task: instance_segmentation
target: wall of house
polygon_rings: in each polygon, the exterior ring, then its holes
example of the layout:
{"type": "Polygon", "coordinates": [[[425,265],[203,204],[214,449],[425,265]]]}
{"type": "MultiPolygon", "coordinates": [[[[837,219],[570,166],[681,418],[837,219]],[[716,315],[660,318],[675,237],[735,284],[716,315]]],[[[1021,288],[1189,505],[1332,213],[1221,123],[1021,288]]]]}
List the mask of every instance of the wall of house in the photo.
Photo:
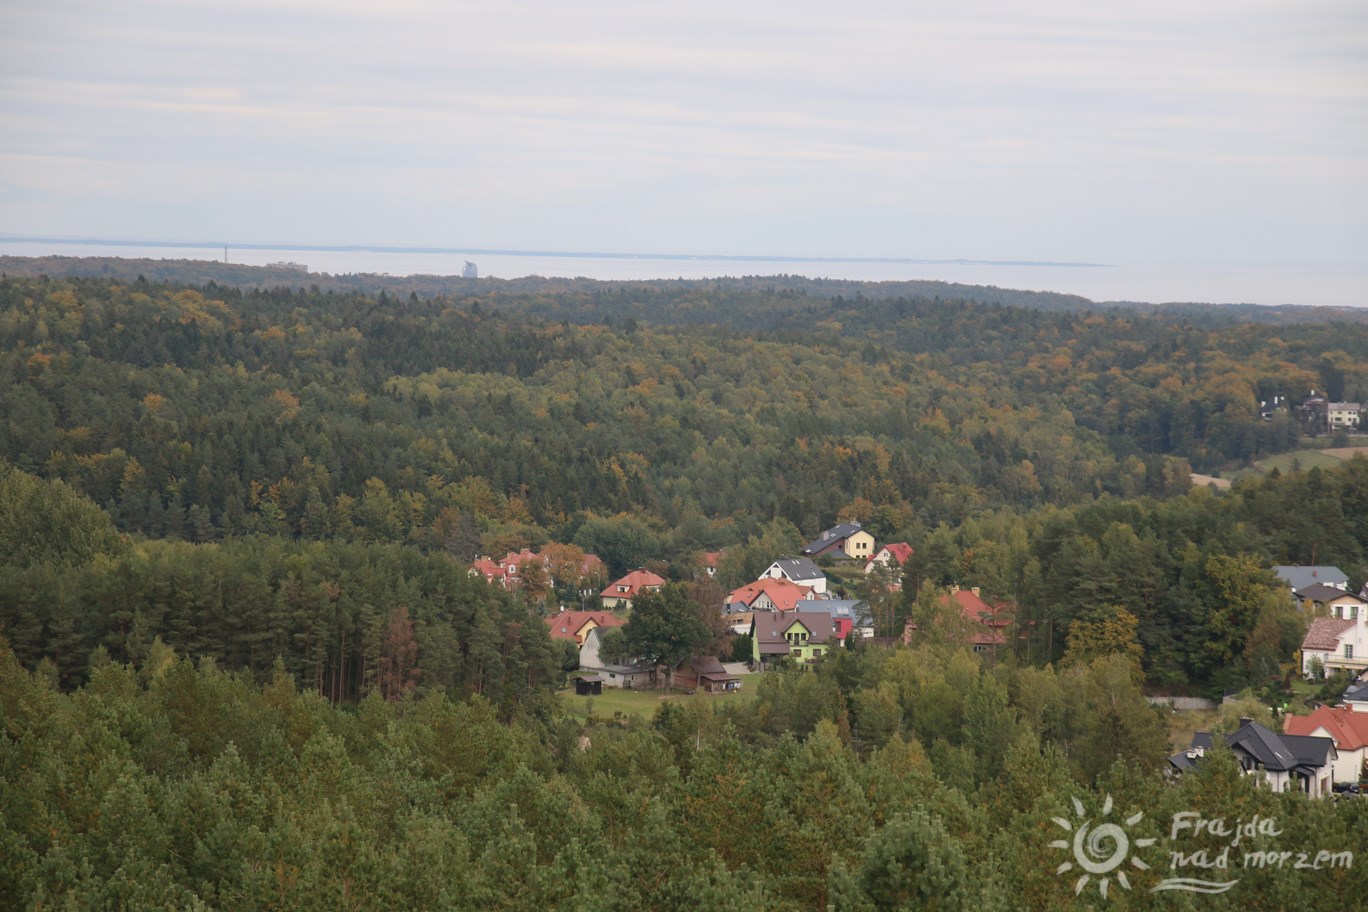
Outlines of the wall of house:
{"type": "Polygon", "coordinates": [[[875,543],[874,535],[862,530],[853,534],[846,539],[842,549],[850,557],[867,561],[873,556],[875,543]]]}

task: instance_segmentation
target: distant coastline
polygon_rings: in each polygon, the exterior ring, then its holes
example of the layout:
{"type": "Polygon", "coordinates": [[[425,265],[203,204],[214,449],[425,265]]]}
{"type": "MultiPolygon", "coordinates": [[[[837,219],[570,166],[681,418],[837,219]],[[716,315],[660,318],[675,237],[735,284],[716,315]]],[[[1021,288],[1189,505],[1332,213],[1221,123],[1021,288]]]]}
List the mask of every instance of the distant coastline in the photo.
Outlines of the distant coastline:
{"type": "Polygon", "coordinates": [[[954,258],[814,256],[656,253],[639,253],[459,247],[368,245],[364,244],[330,245],[275,243],[244,243],[217,241],[166,241],[0,235],[0,243],[42,243],[143,248],[259,250],[430,254],[681,261],[805,263],[871,263],[954,266],[994,266],[1060,268],[1115,268],[1114,264],[1085,262],[954,258]]]}

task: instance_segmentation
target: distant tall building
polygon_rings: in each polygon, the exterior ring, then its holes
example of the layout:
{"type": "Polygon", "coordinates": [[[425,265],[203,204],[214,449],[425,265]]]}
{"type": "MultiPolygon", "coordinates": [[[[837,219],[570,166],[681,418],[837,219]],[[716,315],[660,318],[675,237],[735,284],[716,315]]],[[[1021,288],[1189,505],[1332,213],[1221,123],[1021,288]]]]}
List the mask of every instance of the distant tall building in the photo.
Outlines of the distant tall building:
{"type": "Polygon", "coordinates": [[[466,261],[463,269],[462,276],[465,278],[478,278],[478,272],[477,265],[470,261],[466,261]]]}

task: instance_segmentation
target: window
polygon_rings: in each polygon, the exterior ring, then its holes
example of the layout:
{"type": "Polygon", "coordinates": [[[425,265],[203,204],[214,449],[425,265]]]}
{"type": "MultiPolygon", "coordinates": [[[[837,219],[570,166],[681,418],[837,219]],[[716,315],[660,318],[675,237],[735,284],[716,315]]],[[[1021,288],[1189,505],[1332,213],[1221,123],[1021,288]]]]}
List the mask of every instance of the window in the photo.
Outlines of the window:
{"type": "Polygon", "coordinates": [[[1345,659],[1351,659],[1354,657],[1353,648],[1353,644],[1345,644],[1345,659]]]}

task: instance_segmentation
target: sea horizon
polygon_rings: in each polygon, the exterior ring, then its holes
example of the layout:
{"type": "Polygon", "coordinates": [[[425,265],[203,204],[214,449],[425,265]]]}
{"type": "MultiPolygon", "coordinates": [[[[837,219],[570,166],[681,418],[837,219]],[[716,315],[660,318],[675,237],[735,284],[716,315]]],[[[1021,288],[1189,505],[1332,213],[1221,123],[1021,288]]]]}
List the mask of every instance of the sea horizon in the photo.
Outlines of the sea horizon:
{"type": "Polygon", "coordinates": [[[0,255],[202,260],[260,266],[279,261],[297,262],[317,274],[460,275],[467,260],[475,263],[481,277],[514,278],[533,276],[607,280],[698,279],[738,276],[796,275],[810,278],[876,282],[935,281],[1077,295],[1099,302],[1243,304],[1351,307],[1368,306],[1368,264],[1274,264],[1141,262],[1122,263],[1058,260],[735,254],[656,253],[463,247],[142,240],[0,235],[0,255]],[[195,251],[213,252],[211,256],[188,256],[195,251]]]}

